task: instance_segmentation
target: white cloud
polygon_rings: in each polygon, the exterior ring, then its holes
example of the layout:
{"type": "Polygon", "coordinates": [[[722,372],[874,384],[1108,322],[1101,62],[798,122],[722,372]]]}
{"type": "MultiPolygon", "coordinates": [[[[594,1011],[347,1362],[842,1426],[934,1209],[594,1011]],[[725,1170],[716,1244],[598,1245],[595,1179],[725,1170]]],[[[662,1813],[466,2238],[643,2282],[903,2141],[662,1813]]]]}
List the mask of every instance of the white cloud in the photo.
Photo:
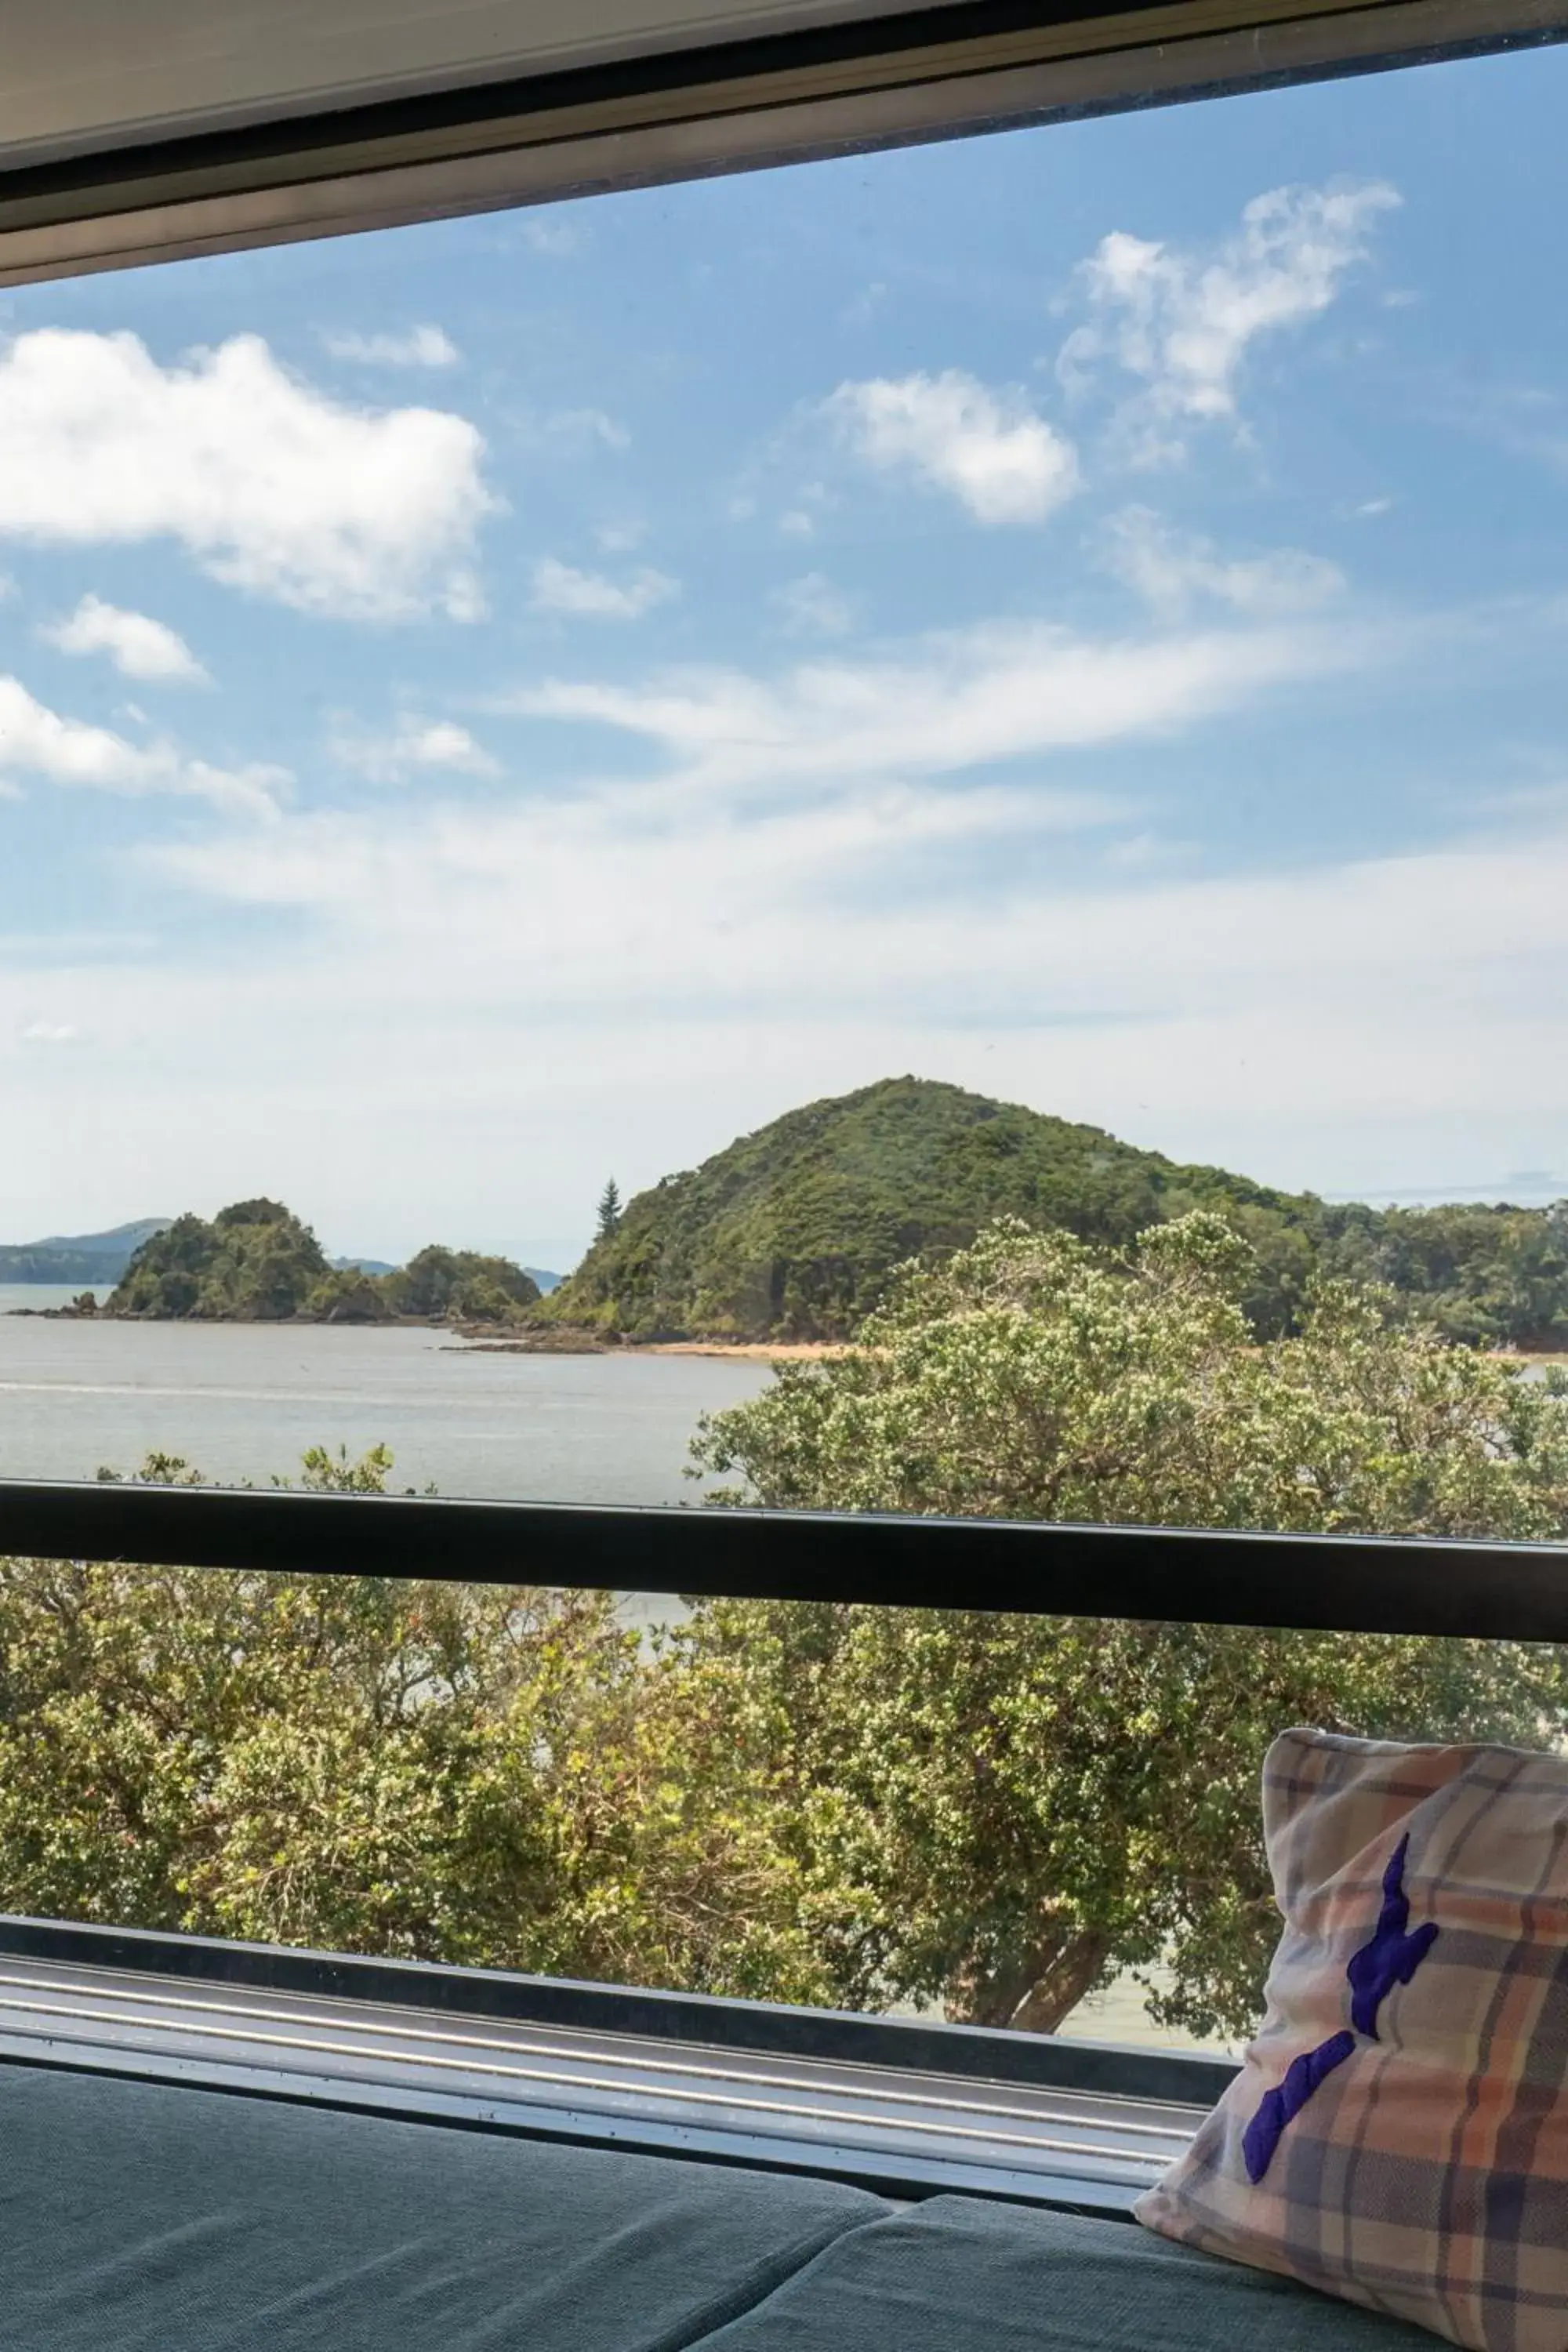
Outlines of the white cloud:
{"type": "Polygon", "coordinates": [[[340,764],[380,782],[399,782],[416,772],[445,772],[486,776],[499,772],[499,763],[477,741],[467,729],[451,720],[432,720],[403,713],[390,733],[377,734],[340,723],[331,733],[329,749],[340,764]]]}
{"type": "Polygon", "coordinates": [[[630,448],[632,436],[626,426],[604,410],[591,405],[559,410],[523,426],[525,436],[579,456],[603,447],[620,454],[630,448]]]}
{"type": "Polygon", "coordinates": [[[1166,792],[1123,808],[1092,791],[1091,745],[1186,730],[1197,769],[1226,751],[1221,719],[1265,689],[1388,647],[1321,622],[1268,628],[1234,621],[1102,645],[1004,625],[895,648],[878,661],[656,682],[617,716],[651,747],[597,782],[576,756],[552,772],[542,741],[524,793],[423,795],[399,812],[285,809],[273,824],[141,851],[142,880],[185,887],[233,911],[232,922],[191,924],[176,964],[132,953],[0,955],[0,1049],[13,1115],[37,1139],[25,1181],[76,1201],[94,1134],[113,1128],[116,1182],[137,1199],[215,1202],[260,1185],[349,1236],[372,1185],[379,1219],[418,1230],[496,1231],[521,1192],[537,1231],[571,1231],[615,1166],[628,1188],[696,1159],[794,1103],[909,1068],[1100,1124],[1167,1150],[1327,1189],[1557,1163],[1568,1130],[1567,952],[1568,828],[1562,807],[1518,813],[1417,854],[1215,873],[1160,864],[1166,792]],[[74,1058],[22,1052],[16,1034],[41,1013],[81,1031],[93,1080],[68,1101],[50,1074],[74,1058]],[[1000,783],[973,770],[998,754],[1029,759],[1000,783]],[[527,1066],[529,1087],[496,1089],[496,1067],[527,1066]],[[335,1052],[311,1053],[330,1005],[335,1052]]]}
{"type": "Polygon", "coordinates": [[[591,235],[586,221],[562,214],[531,213],[524,215],[521,225],[523,237],[534,251],[554,257],[570,257],[585,251],[591,243],[591,235]]]}
{"type": "MultiPolygon", "coordinates": [[[[600,681],[530,688],[497,708],[522,716],[605,724],[647,740],[659,764],[597,784],[576,758],[557,783],[532,761],[527,803],[458,801],[426,804],[412,833],[348,811],[290,814],[259,844],[189,843],[153,854],[163,868],[242,899],[334,908],[374,920],[406,856],[426,859],[483,897],[526,872],[542,890],[604,860],[606,892],[690,857],[694,873],[710,852],[747,893],[879,868],[922,845],[1097,828],[1121,820],[1122,805],[1070,772],[1060,783],[1026,768],[998,782],[986,768],[1182,730],[1247,705],[1266,690],[1382,654],[1362,632],[1234,625],[1094,642],[1049,626],[1001,623],[918,640],[871,660],[804,663],[773,677],[710,668],[656,677],[640,689],[600,681]]],[[[682,956],[666,929],[687,921],[685,883],[664,903],[654,890],[630,932],[658,930],[678,967],[682,956]]],[[[892,894],[879,920],[920,920],[892,894]]],[[[532,955],[518,936],[505,955],[532,955]]]]}
{"type": "Polygon", "coordinates": [[[525,689],[500,706],[528,715],[593,721],[644,737],[660,747],[689,781],[710,789],[775,785],[787,780],[952,773],[984,764],[1136,739],[1247,705],[1270,688],[1374,657],[1370,635],[1306,625],[1196,630],[1097,641],[1047,624],[995,623],[925,638],[905,651],[858,662],[818,660],[773,680],[716,667],[668,672],[638,688],[601,681],[552,681],[525,689]]]}
{"type": "Polygon", "coordinates": [[[1568,831],[1459,840],[1417,854],[1198,877],[1113,871],[1085,887],[1086,822],[1032,788],[891,786],[880,781],[755,806],[648,804],[647,785],[421,810],[395,830],[371,819],[290,813],[247,845],[213,839],[160,854],[162,873],[227,902],[295,908],[305,949],[278,967],[194,994],[172,974],[101,976],[51,993],[51,1012],[103,1037],[130,1114],[124,1130],[160,1169],[253,1152],[321,1216],[353,1193],[377,1152],[451,1221],[527,1179],[532,1216],[560,1225],[631,1150],[638,1183],[697,1158],[793,1103],[908,1068],[1100,1124],[1185,1157],[1215,1158],[1269,1179],[1347,1189],[1427,1168],[1541,1164],[1568,1124],[1568,1066],[1560,1006],[1568,1000],[1568,831]],[[339,1045],[331,1091],[301,1052],[280,1078],[279,1037],[307,1036],[330,1002],[339,1045]],[[551,1116],[495,1095],[494,1060],[512,1038],[551,1116]],[[914,855],[942,877],[940,890],[889,887],[899,860],[914,855]],[[404,1108],[376,1081],[395,1035],[404,1108]],[[190,1107],[216,1091],[226,1115],[200,1131],[190,1107]],[[142,1096],[153,1052],[167,1055],[166,1082],[142,1096]],[[483,1052],[452,1053],[464,1033],[483,1036],[483,1052]]]}
{"type": "Polygon", "coordinates": [[[1369,232],[1378,216],[1402,201],[1387,183],[1279,188],[1253,199],[1243,211],[1241,228],[1210,258],[1119,231],[1106,236],[1081,271],[1095,320],[1073,331],[1062,348],[1058,372],[1069,389],[1080,389],[1105,361],[1145,383],[1129,422],[1138,428],[1142,457],[1155,458],[1180,451],[1180,427],[1187,422],[1226,421],[1237,414],[1237,378],[1249,348],[1257,339],[1320,315],[1331,306],[1346,274],[1369,253],[1369,232]]]}
{"type": "Polygon", "coordinates": [[[774,601],[782,613],[785,626],[795,632],[837,635],[847,635],[854,625],[854,610],[849,599],[821,572],[811,572],[794,580],[776,592],[774,601]]]}
{"type": "Polygon", "coordinates": [[[1494,380],[1482,385],[1440,386],[1433,401],[1434,412],[1441,420],[1518,457],[1543,466],[1558,479],[1568,478],[1568,402],[1557,388],[1538,383],[1510,383],[1494,380]]]}
{"type": "Polygon", "coordinates": [[[633,621],[679,593],[678,583],[667,575],[647,566],[619,583],[604,575],[574,568],[553,558],[544,558],[534,566],[531,602],[536,610],[584,617],[633,621]]]}
{"type": "Polygon", "coordinates": [[[352,332],[332,333],[324,338],[326,349],[332,357],[353,362],[404,368],[445,368],[458,364],[462,354],[440,326],[422,323],[402,335],[384,331],[367,335],[352,332]]]}
{"type": "Polygon", "coordinates": [[[26,1045],[58,1045],[79,1042],[81,1033],[73,1024],[54,1022],[35,1018],[25,1024],[16,1033],[21,1043],[26,1045]]]}
{"type": "MultiPolygon", "coordinates": [[[[635,787],[430,809],[393,831],[373,817],[302,811],[247,839],[219,835],[148,852],[159,868],[230,901],[314,908],[342,938],[395,940],[407,961],[403,992],[423,991],[435,974],[415,944],[432,946],[448,984],[549,987],[553,1001],[625,1011],[627,976],[637,971],[647,1004],[718,983],[714,1003],[735,1006],[763,987],[783,1015],[803,986],[816,1006],[910,1000],[1023,1018],[1212,1018],[1231,1011],[1237,980],[1293,995],[1303,1016],[1321,1003],[1364,1021],[1369,985],[1384,1009],[1484,1013],[1496,1005],[1495,974],[1518,961],[1568,969],[1561,922],[1568,850],[1564,827],[1458,839],[1433,849],[1318,866],[1128,882],[1112,870],[1099,887],[1065,883],[1047,866],[914,899],[879,889],[845,920],[845,874],[876,879],[900,846],[1050,838],[1107,823],[1106,805],[1025,786],[950,788],[875,782],[805,803],[777,800],[742,819],[732,808],[667,807],[649,826],[628,822],[644,795],[635,787]],[[578,912],[591,881],[613,925],[584,936],[578,912]]],[[[1281,1065],[1268,1082],[1287,1097],[1292,1072],[1281,1065]]],[[[1568,1105],[1568,1063],[1552,1085],[1568,1105]]]]}
{"type": "Polygon", "coordinates": [[[167,625],[149,616],[117,607],[89,593],[68,620],[40,627],[39,635],[60,651],[78,656],[105,653],[121,674],[137,678],[186,682],[204,682],[208,675],[182,637],[167,625]]]}
{"type": "Polygon", "coordinates": [[[1180,613],[1199,596],[1208,597],[1245,614],[1268,615],[1310,610],[1329,601],[1344,589],[1344,576],[1332,562],[1295,549],[1280,550],[1255,559],[1220,559],[1209,539],[1175,533],[1149,508],[1133,505],[1111,519],[1103,536],[1102,555],[1106,567],[1163,614],[1180,613]]]}
{"type": "Polygon", "coordinates": [[[1015,390],[997,395],[969,373],[952,368],[936,376],[917,373],[898,380],[882,378],[840,384],[825,406],[859,456],[880,471],[912,475],[957,497],[977,520],[989,525],[1038,523],[1049,518],[1079,487],[1074,448],[1015,390]]]}
{"type": "Polygon", "coordinates": [[[478,608],[469,559],[475,527],[493,504],[480,479],[481,436],[465,418],[423,407],[374,412],[341,404],[282,369],[260,337],[244,334],[164,369],[134,334],[43,329],[16,337],[0,359],[0,534],[38,543],[81,545],[174,537],[211,576],[305,610],[359,619],[391,620],[437,607],[466,619],[478,608]]]}
{"type": "Polygon", "coordinates": [[[275,788],[286,779],[280,770],[258,767],[229,772],[182,755],[166,743],[140,748],[114,731],[60,715],[42,704],[14,677],[0,677],[0,776],[11,779],[19,773],[37,774],[58,785],[100,790],[128,796],[167,793],[202,798],[235,811],[253,814],[276,813],[275,788]]]}

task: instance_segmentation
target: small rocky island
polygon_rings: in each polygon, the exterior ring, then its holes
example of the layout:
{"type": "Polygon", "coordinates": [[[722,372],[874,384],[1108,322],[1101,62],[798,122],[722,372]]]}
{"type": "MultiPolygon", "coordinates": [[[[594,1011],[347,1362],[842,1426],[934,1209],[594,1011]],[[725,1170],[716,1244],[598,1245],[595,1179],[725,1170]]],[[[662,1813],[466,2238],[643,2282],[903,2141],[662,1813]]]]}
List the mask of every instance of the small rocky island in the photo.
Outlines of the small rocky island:
{"type": "Polygon", "coordinates": [[[108,1300],[95,1307],[89,1292],[68,1311],[126,1319],[380,1324],[399,1322],[500,1328],[517,1323],[542,1299],[541,1286],[525,1269],[505,1258],[429,1244],[401,1267],[381,1273],[330,1262],[312,1230],[280,1202],[260,1197],[229,1205],[210,1220],[183,1214],[142,1243],[108,1300]]]}

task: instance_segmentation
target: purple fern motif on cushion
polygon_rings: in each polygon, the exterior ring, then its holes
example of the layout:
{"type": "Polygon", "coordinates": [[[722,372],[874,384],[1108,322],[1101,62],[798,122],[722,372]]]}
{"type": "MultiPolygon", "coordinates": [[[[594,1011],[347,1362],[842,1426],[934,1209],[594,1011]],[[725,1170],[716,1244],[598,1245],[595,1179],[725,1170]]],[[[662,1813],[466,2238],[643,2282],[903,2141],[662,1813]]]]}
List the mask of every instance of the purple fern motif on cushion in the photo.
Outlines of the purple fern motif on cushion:
{"type": "Polygon", "coordinates": [[[1265,2176],[1287,2124],[1299,2114],[1329,2074],[1352,2054],[1357,2043],[1354,2033],[1344,2030],[1326,2042],[1293,2061],[1281,2084],[1266,2094],[1243,2138],[1243,2153],[1249,2179],[1256,2184],[1265,2176]]]}
{"type": "Polygon", "coordinates": [[[1383,1880],[1384,1903],[1373,1938],[1352,1956],[1346,1971],[1352,1990],[1352,2023],[1357,2032],[1376,2040],[1377,2020],[1383,2001],[1396,1985],[1407,1985],[1439,1933],[1435,1924],[1427,1923],[1412,1934],[1407,1933],[1410,1905],[1402,1882],[1409,1841],[1408,1832],[1391,1858],[1383,1880]]]}
{"type": "Polygon", "coordinates": [[[1408,1932],[1410,1904],[1403,1885],[1409,1842],[1408,1832],[1394,1853],[1383,1877],[1383,1904],[1372,1937],[1353,1954],[1345,1970],[1352,1992],[1351,2013],[1353,2032],[1343,2031],[1292,2062],[1281,2084],[1266,2094],[1243,2137],[1243,2155],[1248,2177],[1255,2186],[1265,2177],[1286,2126],[1302,2110],[1328,2075],[1353,2053],[1359,2034],[1375,2040],[1382,2004],[1397,1985],[1408,1985],[1437,1937],[1439,1928],[1429,1921],[1413,1933],[1408,1932]]]}

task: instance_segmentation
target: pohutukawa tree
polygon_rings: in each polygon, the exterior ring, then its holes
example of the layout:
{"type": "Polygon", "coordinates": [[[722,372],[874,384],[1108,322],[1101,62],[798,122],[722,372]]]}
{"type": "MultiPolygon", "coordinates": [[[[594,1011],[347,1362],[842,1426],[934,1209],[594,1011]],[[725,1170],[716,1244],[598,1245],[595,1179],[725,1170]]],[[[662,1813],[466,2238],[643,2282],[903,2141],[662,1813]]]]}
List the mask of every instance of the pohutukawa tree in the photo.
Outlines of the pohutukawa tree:
{"type": "MultiPolygon", "coordinates": [[[[1048,2031],[1113,1971],[1169,1962],[1158,2010],[1190,2029],[1247,2029],[1277,1927],[1260,1845],[1256,1777],[1268,1741],[1297,1720],[1387,1737],[1536,1738],[1563,1717],[1565,1685],[1558,1654],[1521,1646],[832,1606],[704,1601],[682,1640],[731,1675],[734,1707],[784,1797],[815,1934],[844,2001],[936,2000],[956,2018],[1048,2031]]],[[[1329,1284],[1311,1294],[1300,1337],[1258,1345],[1241,1307],[1250,1273],[1247,1247],[1220,1217],[1200,1214],[1150,1231],[1124,1255],[1004,1221],[937,1270],[911,1268],[848,1354],[782,1368],[767,1393],[708,1421],[697,1447],[702,1471],[740,1480],[712,1498],[798,1507],[1437,1536],[1557,1537],[1568,1523],[1568,1407],[1559,1387],[1394,1321],[1389,1299],[1329,1284]]]]}

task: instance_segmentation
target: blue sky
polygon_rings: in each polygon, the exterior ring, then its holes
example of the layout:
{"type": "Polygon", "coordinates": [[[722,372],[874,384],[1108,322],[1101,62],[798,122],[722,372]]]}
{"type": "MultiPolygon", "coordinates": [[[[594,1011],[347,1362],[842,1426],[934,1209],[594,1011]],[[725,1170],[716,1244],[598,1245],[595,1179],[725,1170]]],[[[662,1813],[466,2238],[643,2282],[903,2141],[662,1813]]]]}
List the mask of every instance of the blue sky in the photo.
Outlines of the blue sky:
{"type": "Polygon", "coordinates": [[[801,1100],[910,1069],[1095,1122],[1142,1143],[1333,1193],[1546,1197],[1568,1187],[1568,331],[1558,251],[1568,52],[1552,51],[26,290],[0,301],[0,1239],[276,1192],[338,1246],[395,1256],[434,1236],[561,1264],[580,1247],[606,1174],[630,1192],[801,1100]]]}

